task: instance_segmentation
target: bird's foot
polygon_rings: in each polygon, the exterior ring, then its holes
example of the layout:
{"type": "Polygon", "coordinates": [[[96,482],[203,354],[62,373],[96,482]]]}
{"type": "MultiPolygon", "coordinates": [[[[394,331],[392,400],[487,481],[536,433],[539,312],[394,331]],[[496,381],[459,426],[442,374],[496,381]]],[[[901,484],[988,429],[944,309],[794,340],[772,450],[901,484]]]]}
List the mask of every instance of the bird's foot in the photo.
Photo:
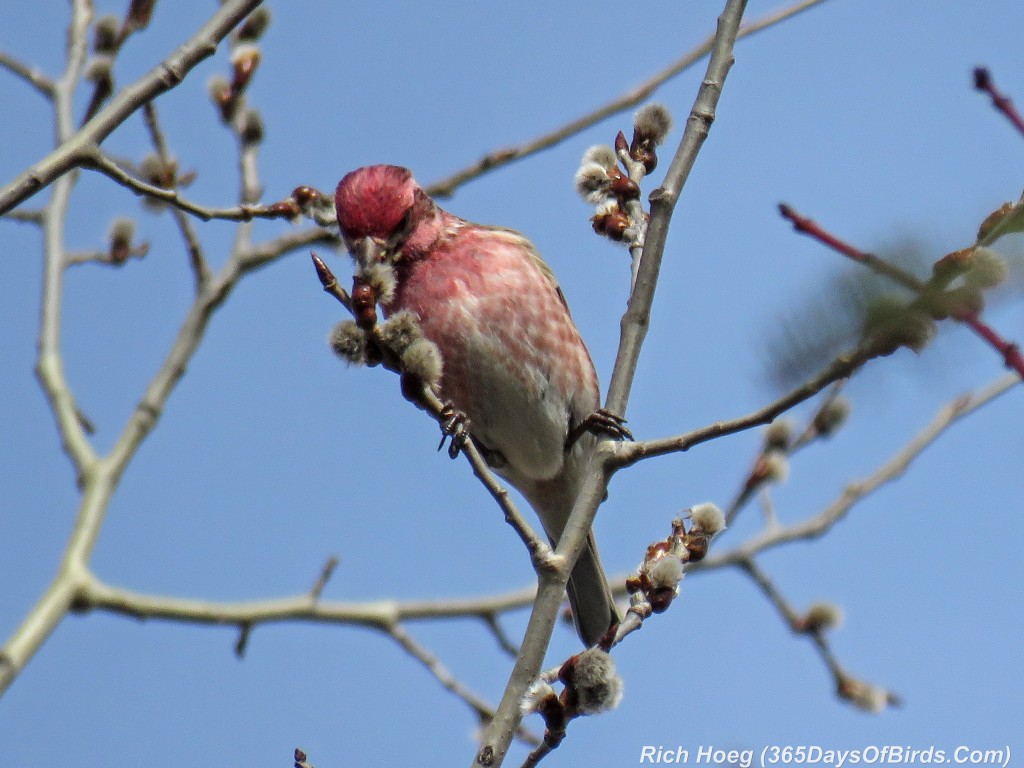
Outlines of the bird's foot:
{"type": "Polygon", "coordinates": [[[584,433],[589,432],[596,435],[604,435],[616,440],[633,440],[634,438],[630,430],[625,427],[625,419],[605,409],[601,408],[588,416],[571,430],[565,441],[565,451],[569,451],[584,433]]]}
{"type": "Polygon", "coordinates": [[[442,437],[438,447],[439,452],[449,438],[448,454],[451,459],[455,459],[470,438],[469,427],[469,420],[465,413],[455,408],[450,401],[445,403],[440,415],[440,422],[442,437]]]}

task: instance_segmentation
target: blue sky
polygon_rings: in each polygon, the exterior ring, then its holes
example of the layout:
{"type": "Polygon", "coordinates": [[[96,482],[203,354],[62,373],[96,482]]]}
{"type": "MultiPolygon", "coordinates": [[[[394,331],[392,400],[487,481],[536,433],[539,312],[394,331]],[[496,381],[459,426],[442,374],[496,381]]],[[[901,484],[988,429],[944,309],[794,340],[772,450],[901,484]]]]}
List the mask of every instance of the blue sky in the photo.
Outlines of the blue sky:
{"type": "MultiPolygon", "coordinates": [[[[783,199],[869,250],[917,242],[931,260],[970,243],[984,215],[1021,192],[1024,141],[971,86],[972,67],[987,64],[1000,85],[1024,104],[1020,4],[1011,0],[953,3],[828,0],[820,7],[741,43],[715,123],[676,211],[648,338],[626,416],[638,438],[659,437],[748,412],[776,395],[764,365],[773,331],[802,306],[829,301],[821,286],[848,264],[782,223],[774,206],[783,199]]],[[[335,600],[414,599],[490,594],[530,583],[529,559],[467,467],[436,452],[436,425],[401,399],[395,377],[382,370],[349,370],[329,353],[324,340],[340,316],[299,252],[246,279],[218,315],[159,424],[123,478],[94,555],[94,572],[113,584],[151,593],[233,601],[306,591],[330,553],[342,561],[323,596],[335,600]]],[[[576,722],[551,764],[633,765],[643,746],[749,748],[779,745],[1024,748],[1019,732],[1024,612],[1018,587],[1024,392],[1017,388],[952,430],[899,481],[865,501],[825,539],[772,552],[762,564],[797,607],[825,598],[842,604],[848,619],[832,643],[850,672],[900,692],[906,706],[870,717],[835,700],[828,676],[807,642],[792,636],[748,580],[731,571],[686,579],[678,603],[615,651],[627,692],[618,711],[576,722]]],[[[276,5],[250,98],[268,124],[260,165],[267,200],[281,199],[302,182],[329,191],[347,170],[377,161],[408,165],[426,184],[493,149],[531,138],[629,89],[699,42],[714,28],[715,3],[559,3],[468,7],[463,3],[329,4],[296,0],[276,5]]],[[[359,629],[291,624],[259,628],[242,662],[232,656],[235,631],[92,615],[68,617],[0,703],[0,764],[102,766],[125,759],[154,768],[214,761],[228,765],[287,765],[299,745],[318,767],[391,764],[397,754],[423,765],[469,764],[473,750],[471,714],[389,640],[359,629]]],[[[96,449],[108,450],[172,339],[192,297],[188,264],[170,220],[144,212],[131,194],[86,171],[76,191],[67,236],[70,249],[98,248],[115,216],[133,215],[152,252],[118,271],[89,264],[68,274],[63,336],[66,370],[82,408],[97,425],[96,449]]],[[[0,221],[0,384],[0,547],[7,575],[0,596],[0,635],[9,636],[52,578],[78,502],[73,477],[33,374],[41,272],[39,234],[30,226],[0,221]]],[[[553,149],[465,186],[445,207],[471,220],[513,227],[529,235],[556,271],[604,383],[610,374],[629,279],[626,252],[595,238],[571,180],[583,150],[630,127],[622,114],[553,149]]],[[[809,517],[896,452],[949,400],[1002,375],[999,358],[960,328],[950,328],[919,358],[905,351],[870,367],[851,382],[852,421],[837,437],[801,453],[773,500],[783,522],[809,517]]],[[[699,501],[729,502],[759,446],[751,432],[647,463],[615,477],[595,528],[605,563],[616,574],[631,570],[678,512],[699,501]]],[[[234,147],[205,97],[205,81],[228,66],[223,49],[157,104],[181,166],[201,172],[189,195],[215,207],[236,201],[234,147]]],[[[492,702],[500,695],[510,664],[477,622],[413,624],[410,628],[461,680],[492,702]]],[[[42,99],[1,71],[0,178],[4,183],[47,151],[52,134],[42,99]]],[[[0,48],[56,74],[61,62],[67,4],[44,2],[6,8],[0,48]]],[[[121,86],[149,69],[203,22],[215,3],[164,4],[117,62],[121,86]]],[[[657,93],[682,124],[703,73],[701,64],[657,93]]],[[[1005,336],[1024,340],[1024,307],[1012,295],[985,314],[1005,336]]],[[[141,120],[134,118],[104,143],[111,152],[137,159],[148,150],[141,120]]],[[[224,261],[234,226],[218,221],[199,227],[214,266],[224,261]]],[[[715,545],[724,551],[758,530],[754,507],[715,545]]],[[[562,629],[551,643],[552,665],[576,649],[575,634],[562,629]]],[[[291,225],[265,221],[255,236],[271,238],[291,225]]],[[[511,634],[526,626],[521,611],[505,620],[511,634]]],[[[752,1],[750,19],[778,6],[752,1]]]]}

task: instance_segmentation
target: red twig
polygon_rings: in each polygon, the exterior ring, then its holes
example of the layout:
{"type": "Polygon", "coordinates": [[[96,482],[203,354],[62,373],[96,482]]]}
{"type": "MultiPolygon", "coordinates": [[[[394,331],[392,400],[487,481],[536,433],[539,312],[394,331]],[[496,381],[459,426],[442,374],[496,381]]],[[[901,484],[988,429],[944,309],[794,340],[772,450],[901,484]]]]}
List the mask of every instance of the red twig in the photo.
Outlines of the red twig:
{"type": "Polygon", "coordinates": [[[1014,370],[1024,379],[1024,357],[1019,346],[1015,343],[1007,341],[989,326],[976,314],[968,314],[954,318],[969,326],[974,332],[1002,355],[1007,368],[1014,370]]]}
{"type": "Polygon", "coordinates": [[[1024,135],[1024,119],[1014,105],[1011,99],[997,89],[988,69],[983,67],[979,67],[974,70],[974,85],[977,90],[989,95],[995,108],[1009,119],[1022,135],[1024,135]]]}
{"type": "Polygon", "coordinates": [[[849,258],[881,274],[888,276],[896,282],[915,292],[924,290],[925,284],[913,275],[871,253],[861,250],[842,240],[810,219],[799,214],[788,204],[783,203],[779,205],[779,213],[792,223],[797,232],[807,235],[849,258]]]}
{"type": "MultiPolygon", "coordinates": [[[[925,282],[874,254],[861,250],[842,240],[810,219],[799,214],[790,206],[784,203],[779,205],[780,214],[793,224],[795,231],[809,236],[847,257],[885,276],[918,293],[925,290],[927,286],[925,282]]],[[[953,319],[965,324],[1001,355],[1006,366],[1015,371],[1024,379],[1024,358],[1018,345],[1004,339],[975,312],[965,312],[953,315],[953,319]]]]}

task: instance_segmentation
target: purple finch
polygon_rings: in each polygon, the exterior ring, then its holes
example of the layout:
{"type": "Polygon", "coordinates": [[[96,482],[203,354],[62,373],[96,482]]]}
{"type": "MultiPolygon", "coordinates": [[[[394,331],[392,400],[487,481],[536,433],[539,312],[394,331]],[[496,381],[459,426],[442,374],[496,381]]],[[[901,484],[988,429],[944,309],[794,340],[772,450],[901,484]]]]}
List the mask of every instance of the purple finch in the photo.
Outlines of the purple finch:
{"type": "MultiPolygon", "coordinates": [[[[470,223],[441,209],[415,182],[409,169],[379,164],[355,170],[340,180],[335,197],[338,225],[351,254],[361,253],[364,239],[373,239],[394,271],[396,283],[392,298],[381,305],[388,316],[405,309],[416,316],[423,335],[437,346],[443,362],[438,394],[467,416],[470,435],[495,471],[521,492],[537,512],[552,544],[560,538],[578,491],[594,436],[585,429],[599,407],[599,386],[594,366],[551,271],[526,237],[511,230],[470,223]]],[[[568,590],[577,629],[584,643],[593,646],[618,618],[592,533],[573,570],[568,590]]]]}

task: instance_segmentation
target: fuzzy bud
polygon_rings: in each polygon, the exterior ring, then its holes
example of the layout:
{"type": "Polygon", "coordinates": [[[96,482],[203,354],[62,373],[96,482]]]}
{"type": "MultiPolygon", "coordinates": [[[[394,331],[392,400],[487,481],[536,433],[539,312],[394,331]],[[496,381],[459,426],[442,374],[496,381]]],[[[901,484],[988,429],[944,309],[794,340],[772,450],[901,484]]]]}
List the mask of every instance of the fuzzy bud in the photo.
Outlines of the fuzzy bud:
{"type": "Polygon", "coordinates": [[[119,265],[124,263],[132,254],[132,245],[135,235],[135,223],[129,218],[119,218],[113,222],[109,236],[109,255],[112,263],[119,265]]]}
{"type": "Polygon", "coordinates": [[[232,51],[231,60],[233,70],[232,75],[231,90],[236,96],[244,91],[250,83],[261,59],[261,50],[254,44],[240,44],[232,51]]]}
{"type": "Polygon", "coordinates": [[[789,463],[786,454],[778,450],[769,450],[762,454],[757,461],[750,477],[750,485],[757,485],[761,483],[772,483],[777,484],[785,482],[789,473],[789,463]]]}
{"type": "Polygon", "coordinates": [[[259,144],[263,141],[265,133],[265,126],[261,115],[259,111],[255,109],[246,109],[242,116],[239,127],[239,135],[243,143],[249,145],[259,144]]]}
{"type": "MultiPolygon", "coordinates": [[[[174,168],[170,168],[153,152],[144,157],[139,167],[139,174],[142,179],[153,186],[168,188],[173,184],[174,168]]],[[[144,206],[150,211],[156,213],[163,211],[167,206],[166,202],[147,196],[142,201],[144,206]]]]}
{"type": "Polygon", "coordinates": [[[297,204],[302,215],[322,226],[331,226],[337,224],[337,215],[334,200],[309,185],[303,185],[293,189],[292,198],[297,204]]]}
{"type": "Polygon", "coordinates": [[[215,75],[208,82],[207,88],[211,100],[217,108],[223,122],[231,122],[237,110],[239,102],[228,80],[220,75],[215,75]]]}
{"type": "Polygon", "coordinates": [[[109,54],[117,51],[119,44],[119,36],[120,22],[119,18],[113,15],[105,15],[98,19],[94,28],[93,49],[96,54],[104,53],[109,54]]]}
{"type": "Polygon", "coordinates": [[[560,673],[560,678],[565,683],[567,698],[571,708],[581,715],[591,715],[609,711],[617,707],[621,700],[624,686],[622,679],[618,676],[613,658],[606,651],[593,647],[582,652],[564,664],[560,673]]]}
{"type": "Polygon", "coordinates": [[[235,33],[235,40],[237,43],[254,42],[261,38],[269,26],[271,19],[271,11],[265,6],[261,6],[249,14],[235,33]]]}
{"type": "Polygon", "coordinates": [[[612,181],[606,169],[595,162],[588,162],[581,165],[574,178],[575,188],[578,194],[586,201],[595,204],[602,202],[608,195],[612,181]]]}
{"type": "MultiPolygon", "coordinates": [[[[876,353],[883,356],[891,354],[903,345],[916,352],[920,352],[933,338],[936,332],[934,319],[924,312],[907,307],[904,302],[893,296],[881,296],[868,307],[863,334],[875,348],[876,353]]],[[[932,316],[937,311],[937,307],[928,307],[932,316]]]]}
{"type": "Polygon", "coordinates": [[[897,705],[899,702],[898,698],[882,688],[844,675],[837,685],[837,695],[865,712],[876,714],[881,712],[889,705],[897,705]]]}
{"type": "Polygon", "coordinates": [[[640,109],[634,116],[634,127],[636,140],[650,142],[654,147],[662,144],[672,128],[673,120],[668,108],[658,103],[649,103],[640,109]]]}
{"type": "Polygon", "coordinates": [[[788,449],[792,438],[792,425],[790,421],[784,418],[779,418],[769,424],[764,433],[764,451],[776,450],[780,450],[784,451],[788,449]]]}
{"type": "Polygon", "coordinates": [[[436,392],[439,386],[443,370],[443,360],[438,346],[424,337],[410,343],[401,354],[400,360],[403,370],[423,384],[436,392]]]}
{"type": "Polygon", "coordinates": [[[679,582],[683,577],[683,566],[680,559],[670,554],[665,554],[646,565],[646,573],[651,585],[656,590],[669,589],[676,593],[679,582]]]}
{"type": "Polygon", "coordinates": [[[132,0],[127,11],[124,23],[124,30],[121,37],[125,37],[132,32],[147,27],[150,22],[153,12],[156,0],[132,0]]]}
{"type": "Polygon", "coordinates": [[[397,279],[393,267],[388,263],[370,263],[360,271],[361,279],[370,286],[376,293],[377,302],[386,305],[390,303],[393,298],[397,283],[397,279]]]}
{"type": "Polygon", "coordinates": [[[713,536],[726,528],[725,517],[721,509],[713,503],[706,502],[692,506],[689,511],[691,523],[691,530],[705,533],[709,536],[713,536]]]}
{"type": "Polygon", "coordinates": [[[846,397],[837,396],[828,399],[814,416],[813,425],[817,434],[826,437],[830,437],[846,422],[851,410],[851,403],[846,397]]]}
{"type": "Polygon", "coordinates": [[[599,165],[607,171],[611,171],[617,168],[618,159],[613,148],[607,145],[593,145],[584,154],[580,165],[585,165],[592,163],[599,165]]]}
{"type": "Polygon", "coordinates": [[[800,629],[805,632],[827,631],[839,628],[843,624],[844,616],[841,606],[828,602],[819,602],[810,606],[802,621],[800,629]]]}
{"type": "Polygon", "coordinates": [[[415,314],[407,310],[403,310],[394,314],[383,323],[378,326],[378,334],[380,341],[397,355],[401,357],[412,344],[423,337],[415,314]]]}
{"type": "Polygon", "coordinates": [[[974,248],[973,256],[970,266],[964,277],[966,285],[981,289],[985,289],[995,287],[1006,280],[1009,270],[1007,263],[997,252],[985,247],[974,248]]]}
{"type": "Polygon", "coordinates": [[[346,320],[339,323],[331,333],[329,340],[330,346],[339,357],[351,365],[365,365],[367,361],[367,342],[365,332],[352,320],[346,320]]]}
{"type": "Polygon", "coordinates": [[[113,88],[113,59],[110,55],[100,54],[92,58],[87,65],[85,70],[84,77],[87,81],[93,83],[98,88],[102,88],[110,92],[113,88]]]}
{"type": "Polygon", "coordinates": [[[981,289],[970,284],[928,295],[922,303],[924,308],[933,319],[940,320],[980,313],[984,308],[985,300],[981,289]]]}

